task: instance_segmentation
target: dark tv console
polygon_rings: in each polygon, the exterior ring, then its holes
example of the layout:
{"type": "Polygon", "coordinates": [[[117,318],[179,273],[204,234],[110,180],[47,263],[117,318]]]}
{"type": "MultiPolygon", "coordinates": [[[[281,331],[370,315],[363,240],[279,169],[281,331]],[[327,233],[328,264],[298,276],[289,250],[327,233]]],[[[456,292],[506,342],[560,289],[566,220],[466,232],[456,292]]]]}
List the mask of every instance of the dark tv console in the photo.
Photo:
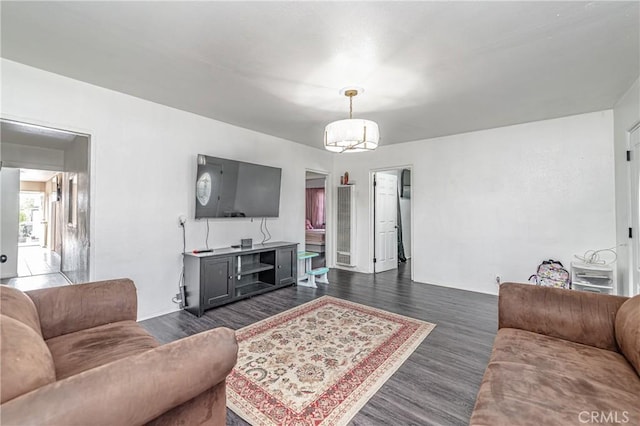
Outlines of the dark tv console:
{"type": "Polygon", "coordinates": [[[215,249],[211,252],[199,253],[185,253],[184,258],[185,270],[186,310],[199,317],[208,309],[242,299],[294,284],[297,280],[297,243],[281,242],[257,244],[249,248],[225,248],[215,249]]]}

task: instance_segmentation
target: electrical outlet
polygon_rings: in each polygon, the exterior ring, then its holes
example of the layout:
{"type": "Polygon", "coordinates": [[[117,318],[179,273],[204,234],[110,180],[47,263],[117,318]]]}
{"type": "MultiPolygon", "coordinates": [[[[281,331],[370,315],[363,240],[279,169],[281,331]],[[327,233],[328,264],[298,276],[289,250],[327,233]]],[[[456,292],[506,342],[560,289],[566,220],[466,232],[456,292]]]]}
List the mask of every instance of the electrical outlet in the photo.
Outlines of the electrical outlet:
{"type": "Polygon", "coordinates": [[[187,220],[186,216],[184,215],[180,215],[178,219],[179,221],[179,226],[184,226],[187,220]]]}

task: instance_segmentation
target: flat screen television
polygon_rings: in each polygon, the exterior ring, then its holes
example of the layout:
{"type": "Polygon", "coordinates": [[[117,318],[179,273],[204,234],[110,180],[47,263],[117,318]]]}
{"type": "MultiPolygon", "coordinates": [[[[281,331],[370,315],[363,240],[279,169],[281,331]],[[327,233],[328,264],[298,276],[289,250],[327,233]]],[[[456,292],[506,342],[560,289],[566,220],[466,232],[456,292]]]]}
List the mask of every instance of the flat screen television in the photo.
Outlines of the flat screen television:
{"type": "Polygon", "coordinates": [[[195,194],[195,218],[228,218],[237,217],[258,218],[279,217],[279,212],[281,181],[281,169],[267,166],[199,154],[197,158],[197,170],[195,194]]]}

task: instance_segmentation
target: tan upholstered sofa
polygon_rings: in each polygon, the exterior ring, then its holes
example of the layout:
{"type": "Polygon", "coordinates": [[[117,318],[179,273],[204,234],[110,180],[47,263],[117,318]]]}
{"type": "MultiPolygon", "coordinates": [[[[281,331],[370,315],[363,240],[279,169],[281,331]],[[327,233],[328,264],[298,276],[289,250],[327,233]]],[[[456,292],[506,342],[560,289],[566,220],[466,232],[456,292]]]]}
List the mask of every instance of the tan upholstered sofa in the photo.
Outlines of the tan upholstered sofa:
{"type": "Polygon", "coordinates": [[[499,288],[499,328],[494,344],[493,351],[480,388],[470,423],[472,425],[561,425],[616,424],[640,425],[640,296],[629,298],[521,284],[506,283],[499,288]]]}
{"type": "Polygon", "coordinates": [[[0,286],[1,366],[1,394],[0,417],[2,425],[136,425],[145,424],[224,425],[226,416],[225,378],[236,363],[237,345],[233,330],[218,328],[162,346],[136,322],[137,298],[134,283],[127,279],[115,280],[22,292],[7,286],[0,286]]]}

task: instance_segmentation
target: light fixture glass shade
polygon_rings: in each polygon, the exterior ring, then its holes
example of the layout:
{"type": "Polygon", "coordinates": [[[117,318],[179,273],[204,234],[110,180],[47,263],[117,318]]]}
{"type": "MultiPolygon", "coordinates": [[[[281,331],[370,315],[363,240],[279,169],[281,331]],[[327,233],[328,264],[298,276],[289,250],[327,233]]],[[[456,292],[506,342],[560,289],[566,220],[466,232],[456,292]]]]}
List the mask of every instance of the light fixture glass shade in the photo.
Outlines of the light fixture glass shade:
{"type": "Polygon", "coordinates": [[[329,123],[325,128],[325,136],[324,140],[325,148],[330,151],[339,153],[344,152],[361,152],[373,150],[377,148],[379,140],[379,129],[377,123],[370,120],[362,119],[345,119],[329,123]]]}

